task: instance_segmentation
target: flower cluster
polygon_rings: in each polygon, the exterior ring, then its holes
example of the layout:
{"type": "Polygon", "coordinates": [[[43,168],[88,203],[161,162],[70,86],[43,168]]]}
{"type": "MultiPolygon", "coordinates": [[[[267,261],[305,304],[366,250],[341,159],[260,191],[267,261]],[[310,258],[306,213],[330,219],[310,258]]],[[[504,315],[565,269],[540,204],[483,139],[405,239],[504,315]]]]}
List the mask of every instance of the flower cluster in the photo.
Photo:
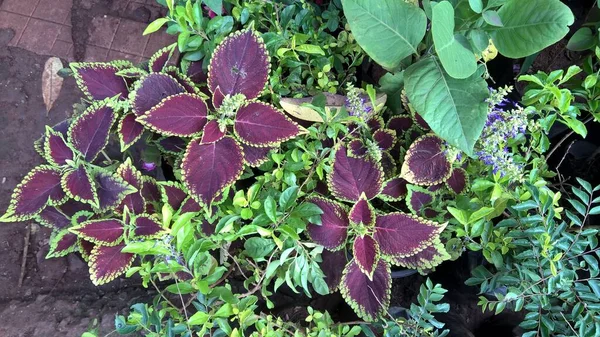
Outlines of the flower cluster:
{"type": "Polygon", "coordinates": [[[364,94],[362,90],[353,86],[352,84],[348,84],[346,100],[346,107],[350,116],[358,117],[365,121],[369,120],[371,116],[372,108],[366,104],[366,99],[364,94]]]}
{"type": "Polygon", "coordinates": [[[487,165],[492,166],[494,174],[498,173],[502,176],[507,175],[516,180],[521,180],[523,166],[515,162],[513,153],[509,147],[509,140],[514,139],[526,133],[528,122],[528,112],[517,104],[505,97],[511,92],[512,87],[506,87],[497,89],[490,89],[491,93],[489,100],[488,98],[489,108],[488,117],[482,134],[478,142],[476,155],[487,165]]]}

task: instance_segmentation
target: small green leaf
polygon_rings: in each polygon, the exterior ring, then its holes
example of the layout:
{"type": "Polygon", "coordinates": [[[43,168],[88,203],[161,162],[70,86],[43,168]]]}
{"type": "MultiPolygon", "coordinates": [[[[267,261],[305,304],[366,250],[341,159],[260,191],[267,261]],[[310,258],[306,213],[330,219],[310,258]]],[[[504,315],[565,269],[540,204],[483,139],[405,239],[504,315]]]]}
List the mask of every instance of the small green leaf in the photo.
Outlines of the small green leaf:
{"type": "Polygon", "coordinates": [[[588,27],[583,27],[578,30],[575,33],[570,39],[567,45],[567,49],[574,51],[584,51],[593,48],[596,44],[596,39],[593,35],[592,30],[588,27]]]}
{"type": "Polygon", "coordinates": [[[500,17],[496,11],[492,10],[488,10],[484,12],[483,13],[483,17],[486,23],[487,23],[493,26],[499,27],[503,27],[502,19],[500,17]]]}
{"type": "Polygon", "coordinates": [[[472,10],[477,13],[481,13],[483,9],[483,4],[482,0],[469,0],[469,4],[472,10]]]}
{"type": "Polygon", "coordinates": [[[222,15],[223,1],[224,0],[203,0],[203,1],[210,9],[211,10],[219,16],[222,15]]]}
{"type": "Polygon", "coordinates": [[[147,26],[143,33],[143,35],[147,35],[157,31],[166,23],[170,21],[168,18],[158,18],[147,26]]]}
{"type": "Polygon", "coordinates": [[[265,213],[269,218],[272,222],[277,222],[277,205],[273,197],[272,196],[268,196],[264,203],[264,207],[265,213]]]}
{"type": "Polygon", "coordinates": [[[295,50],[299,52],[303,52],[309,54],[321,55],[325,55],[325,53],[322,48],[316,45],[304,44],[300,44],[302,45],[296,46],[295,50]]]}

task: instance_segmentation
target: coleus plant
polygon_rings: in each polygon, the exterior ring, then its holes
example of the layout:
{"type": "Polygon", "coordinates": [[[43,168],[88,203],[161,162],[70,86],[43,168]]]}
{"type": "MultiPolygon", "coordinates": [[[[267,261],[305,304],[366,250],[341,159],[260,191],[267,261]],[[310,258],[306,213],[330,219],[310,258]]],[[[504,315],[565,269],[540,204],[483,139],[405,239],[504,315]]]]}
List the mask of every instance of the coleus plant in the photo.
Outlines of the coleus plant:
{"type": "Polygon", "coordinates": [[[410,115],[393,116],[385,123],[383,119],[370,113],[360,117],[365,120],[349,127],[348,140],[334,150],[332,171],[327,178],[328,192],[334,199],[321,196],[308,199],[323,210],[321,225],[309,224],[308,233],[312,240],[333,252],[323,255],[323,269],[327,271],[331,288],[339,287],[343,296],[359,316],[367,320],[379,319],[386,312],[389,301],[391,285],[391,264],[427,272],[449,257],[439,236],[447,225],[430,219],[444,219],[443,214],[428,206],[436,199],[440,200],[447,195],[462,192],[466,185],[466,177],[462,168],[453,166],[452,155],[441,138],[427,132],[427,124],[414,113],[410,115]],[[400,200],[405,200],[410,213],[397,211],[400,200]],[[348,263],[346,250],[351,252],[348,263]]]}
{"type": "Polygon", "coordinates": [[[187,91],[172,75],[154,71],[142,77],[135,85],[135,89],[130,95],[136,122],[161,135],[168,137],[177,137],[170,140],[186,139],[187,146],[181,161],[181,179],[194,200],[208,210],[224,190],[240,178],[245,166],[257,166],[264,162],[269,151],[282,142],[290,139],[301,133],[301,127],[272,105],[257,100],[267,82],[270,68],[269,57],[262,39],[252,30],[248,29],[230,35],[216,47],[210,63],[208,75],[208,92],[212,98],[208,105],[200,94],[187,91]]]}

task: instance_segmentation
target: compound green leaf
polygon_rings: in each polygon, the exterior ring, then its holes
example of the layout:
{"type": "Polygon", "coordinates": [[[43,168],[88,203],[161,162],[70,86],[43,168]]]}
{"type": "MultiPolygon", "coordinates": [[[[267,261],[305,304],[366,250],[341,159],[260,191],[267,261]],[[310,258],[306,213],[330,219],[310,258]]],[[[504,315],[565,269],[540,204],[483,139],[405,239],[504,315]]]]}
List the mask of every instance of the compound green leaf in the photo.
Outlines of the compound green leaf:
{"type": "Polygon", "coordinates": [[[355,38],[360,45],[370,57],[383,67],[389,69],[397,68],[402,60],[412,54],[417,54],[417,47],[425,35],[426,31],[427,19],[425,13],[418,7],[403,1],[393,0],[342,0],[343,10],[355,38]]]}
{"type": "Polygon", "coordinates": [[[408,68],[405,72],[405,79],[407,95],[412,105],[436,134],[452,145],[470,155],[477,140],[482,132],[487,116],[487,105],[485,101],[488,96],[487,84],[483,79],[475,74],[466,79],[454,79],[445,72],[437,58],[433,57],[424,59],[408,68]]]}
{"type": "Polygon", "coordinates": [[[436,51],[444,68],[448,74],[454,78],[463,79],[472,75],[477,69],[477,64],[474,54],[468,46],[469,44],[465,37],[459,34],[454,34],[455,23],[454,18],[454,9],[451,3],[447,1],[443,1],[433,8],[432,27],[432,33],[436,51]]]}
{"type": "Polygon", "coordinates": [[[567,5],[563,4],[560,0],[510,0],[498,10],[498,14],[502,21],[504,27],[495,27],[491,34],[495,46],[502,55],[512,58],[522,58],[533,54],[561,40],[569,31],[569,26],[573,24],[574,20],[573,14],[567,5]]]}

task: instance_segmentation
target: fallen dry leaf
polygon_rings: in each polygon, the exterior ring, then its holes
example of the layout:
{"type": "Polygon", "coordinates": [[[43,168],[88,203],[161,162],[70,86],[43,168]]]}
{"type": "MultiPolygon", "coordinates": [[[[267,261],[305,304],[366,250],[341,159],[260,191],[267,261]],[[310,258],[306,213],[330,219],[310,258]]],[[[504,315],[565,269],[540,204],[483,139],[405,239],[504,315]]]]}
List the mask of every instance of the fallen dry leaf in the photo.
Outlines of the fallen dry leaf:
{"type": "MultiPolygon", "coordinates": [[[[280,100],[280,104],[287,113],[292,116],[302,120],[316,122],[323,122],[323,120],[317,111],[305,106],[301,105],[305,103],[310,103],[313,99],[313,97],[308,97],[299,99],[289,98],[283,98],[280,100]]],[[[346,96],[328,93],[324,93],[326,100],[326,108],[333,109],[340,109],[345,103],[346,96]]],[[[378,106],[385,104],[388,95],[382,94],[378,94],[376,100],[376,105],[378,106]]],[[[371,106],[371,102],[367,102],[365,106],[371,106]]]]}
{"type": "Polygon", "coordinates": [[[58,97],[63,83],[63,78],[58,75],[58,71],[60,71],[63,67],[62,61],[56,57],[51,57],[45,62],[44,70],[42,76],[42,92],[43,98],[46,108],[47,113],[50,111],[54,103],[58,97]]]}

